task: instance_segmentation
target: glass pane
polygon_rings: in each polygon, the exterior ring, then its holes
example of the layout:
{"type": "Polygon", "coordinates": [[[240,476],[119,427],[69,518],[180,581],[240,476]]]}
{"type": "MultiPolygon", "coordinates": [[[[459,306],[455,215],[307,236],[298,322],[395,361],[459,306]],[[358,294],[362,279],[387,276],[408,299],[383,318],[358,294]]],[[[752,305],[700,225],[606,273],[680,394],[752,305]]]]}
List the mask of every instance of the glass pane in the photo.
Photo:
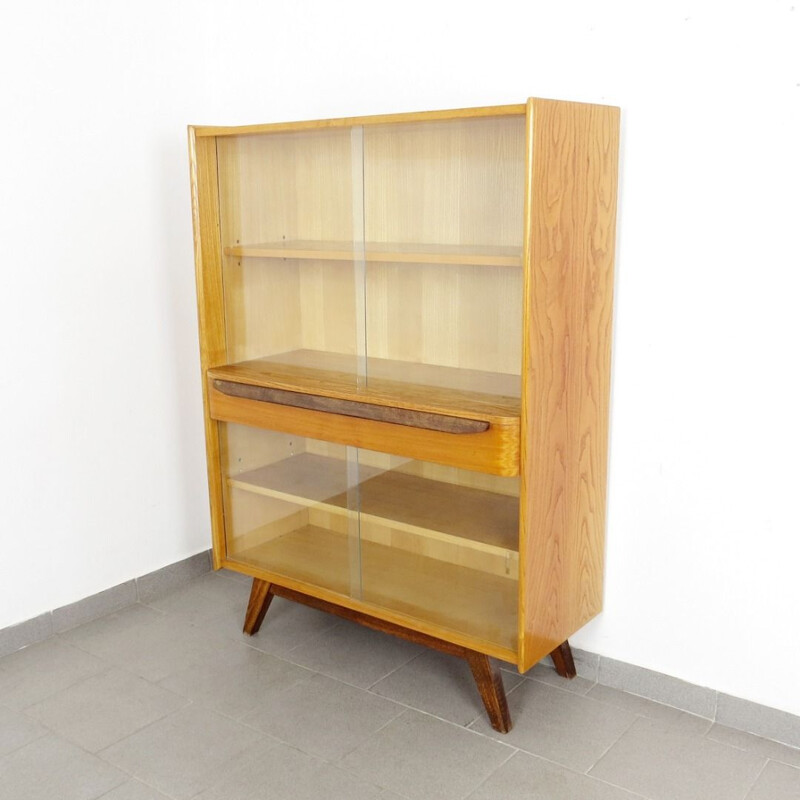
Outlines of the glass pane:
{"type": "Polygon", "coordinates": [[[512,650],[516,650],[519,557],[518,552],[519,509],[519,478],[503,478],[359,449],[359,486],[362,588],[364,602],[396,612],[512,650]]]}
{"type": "Polygon", "coordinates": [[[367,273],[367,347],[370,358],[368,378],[519,398],[520,393],[522,296],[522,253],[524,185],[524,116],[371,126],[364,130],[365,226],[367,273]]]}
{"type": "Polygon", "coordinates": [[[354,597],[361,597],[361,576],[358,509],[359,469],[355,449],[300,437],[233,424],[221,424],[221,457],[225,486],[226,545],[228,558],[290,579],[354,597]]]}
{"type": "MultiPolygon", "coordinates": [[[[230,379],[301,393],[383,405],[396,410],[469,417],[472,409],[500,408],[501,416],[518,417],[521,356],[524,119],[520,116],[220,138],[218,148],[224,298],[230,379]]],[[[228,558],[300,584],[319,587],[508,649],[516,650],[519,481],[266,430],[220,423],[228,558]]],[[[410,452],[398,424],[394,442],[398,452],[410,452]]],[[[372,447],[394,449],[382,439],[372,447]]]]}
{"type": "Polygon", "coordinates": [[[363,192],[362,135],[358,127],[218,138],[218,161],[224,298],[228,364],[247,362],[252,372],[268,372],[273,364],[280,364],[288,384],[304,375],[313,385],[325,376],[310,374],[308,367],[335,370],[346,384],[356,386],[364,357],[363,192]]]}

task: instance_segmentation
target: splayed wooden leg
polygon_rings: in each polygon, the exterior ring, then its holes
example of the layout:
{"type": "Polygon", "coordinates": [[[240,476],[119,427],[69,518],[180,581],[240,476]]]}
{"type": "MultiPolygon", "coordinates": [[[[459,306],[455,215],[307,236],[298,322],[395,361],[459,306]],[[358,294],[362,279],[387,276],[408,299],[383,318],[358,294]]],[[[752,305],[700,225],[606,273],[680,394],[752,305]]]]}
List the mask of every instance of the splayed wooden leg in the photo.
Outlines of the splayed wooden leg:
{"type": "Polygon", "coordinates": [[[492,727],[498,732],[506,733],[511,729],[512,725],[504,688],[500,671],[491,661],[487,655],[472,651],[467,651],[465,657],[470,667],[486,709],[492,727]]]}
{"type": "Polygon", "coordinates": [[[277,596],[326,612],[362,625],[466,660],[470,667],[493,728],[502,733],[508,732],[512,725],[500,671],[486,655],[463,646],[452,643],[355,610],[340,606],[306,594],[258,579],[254,579],[244,627],[244,632],[252,634],[257,632],[263,620],[272,597],[277,596]]]}
{"type": "Polygon", "coordinates": [[[257,633],[260,628],[271,602],[273,595],[271,584],[258,578],[254,578],[252,586],[244,623],[243,632],[250,635],[257,633]]]}
{"type": "Polygon", "coordinates": [[[566,678],[574,678],[577,674],[570,646],[568,641],[565,641],[549,654],[552,659],[556,670],[559,675],[566,678]]]}

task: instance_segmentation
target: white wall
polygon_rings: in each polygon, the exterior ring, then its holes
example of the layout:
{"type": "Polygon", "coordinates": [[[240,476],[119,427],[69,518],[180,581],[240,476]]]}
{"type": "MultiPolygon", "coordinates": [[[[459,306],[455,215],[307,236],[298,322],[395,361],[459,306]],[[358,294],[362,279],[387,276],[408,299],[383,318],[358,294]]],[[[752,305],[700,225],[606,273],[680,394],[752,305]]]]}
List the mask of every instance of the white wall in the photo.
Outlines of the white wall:
{"type": "Polygon", "coordinates": [[[582,647],[800,715],[797,565],[800,560],[798,378],[800,268],[800,12],[790,0],[643,2],[496,2],[473,8],[464,3],[242,2],[143,0],[139,3],[33,1],[3,7],[0,29],[2,281],[0,285],[2,554],[0,558],[0,627],[13,624],[205,549],[209,542],[195,314],[185,124],[242,123],[516,102],[533,95],[619,104],[624,114],[605,613],[573,640],[582,647]]]}

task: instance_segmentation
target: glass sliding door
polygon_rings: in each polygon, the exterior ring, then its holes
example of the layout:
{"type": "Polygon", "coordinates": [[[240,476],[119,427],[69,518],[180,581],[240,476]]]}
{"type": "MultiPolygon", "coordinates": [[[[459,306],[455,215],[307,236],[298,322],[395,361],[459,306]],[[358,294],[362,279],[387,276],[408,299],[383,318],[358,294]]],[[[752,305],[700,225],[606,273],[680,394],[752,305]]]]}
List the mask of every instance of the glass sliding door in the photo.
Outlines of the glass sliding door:
{"type": "MultiPolygon", "coordinates": [[[[363,137],[360,128],[340,128],[221,137],[217,144],[223,289],[227,348],[225,381],[218,385],[230,396],[282,403],[301,420],[303,411],[290,406],[298,398],[355,391],[366,382],[363,210],[363,137]]],[[[224,486],[228,557],[292,580],[357,597],[361,592],[358,504],[359,466],[355,447],[260,428],[257,420],[253,426],[220,422],[221,457],[224,486]]]]}
{"type": "Polygon", "coordinates": [[[515,649],[518,575],[519,485],[513,460],[499,473],[496,459],[475,456],[471,443],[516,418],[518,431],[521,357],[524,120],[521,116],[350,126],[230,137],[217,142],[227,362],[215,387],[237,398],[237,418],[220,424],[228,558],[259,569],[298,588],[317,587],[433,628],[458,631],[509,651],[515,649]],[[264,400],[257,411],[246,404],[264,400]]]}

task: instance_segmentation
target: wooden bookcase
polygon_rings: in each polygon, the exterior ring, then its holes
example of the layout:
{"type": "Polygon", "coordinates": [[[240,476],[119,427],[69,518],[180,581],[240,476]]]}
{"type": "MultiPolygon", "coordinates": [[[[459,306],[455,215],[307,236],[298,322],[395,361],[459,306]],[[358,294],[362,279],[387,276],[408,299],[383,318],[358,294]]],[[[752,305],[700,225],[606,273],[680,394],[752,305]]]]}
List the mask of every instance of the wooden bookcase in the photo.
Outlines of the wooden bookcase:
{"type": "Polygon", "coordinates": [[[619,110],[612,107],[533,99],[522,105],[242,127],[191,127],[189,131],[199,317],[214,563],[254,577],[244,630],[257,632],[273,595],[280,595],[467,658],[495,728],[511,727],[500,677],[489,656],[526,670],[549,653],[562,674],[574,674],[567,638],[601,609],[619,110]]]}

